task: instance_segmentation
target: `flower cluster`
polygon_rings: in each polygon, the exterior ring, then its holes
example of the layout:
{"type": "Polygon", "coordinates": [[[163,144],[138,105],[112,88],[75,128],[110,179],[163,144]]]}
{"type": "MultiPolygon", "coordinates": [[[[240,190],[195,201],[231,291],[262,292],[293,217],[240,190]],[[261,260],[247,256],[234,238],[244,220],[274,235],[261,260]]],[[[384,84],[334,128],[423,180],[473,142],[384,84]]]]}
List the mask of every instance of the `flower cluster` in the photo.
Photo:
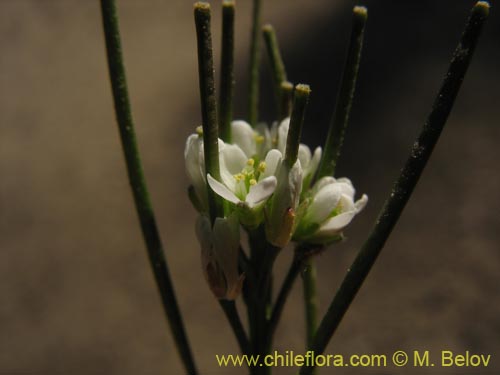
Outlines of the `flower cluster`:
{"type": "Polygon", "coordinates": [[[290,122],[289,117],[279,124],[275,123],[270,129],[264,123],[254,128],[244,121],[232,121],[231,126],[231,144],[218,139],[220,175],[220,180],[205,172],[203,134],[201,128],[187,138],[185,152],[186,170],[191,183],[190,196],[194,206],[201,213],[197,231],[202,247],[202,253],[205,274],[216,297],[233,299],[241,288],[242,278],[236,274],[239,237],[239,225],[233,225],[237,222],[249,231],[264,224],[267,241],[277,247],[283,247],[291,240],[300,243],[323,245],[342,239],[342,231],[367,203],[367,196],[363,195],[358,201],[354,201],[355,191],[353,185],[347,178],[324,177],[313,183],[322,155],[321,146],[312,151],[304,144],[299,145],[296,163],[289,167],[284,161],[290,122]],[[212,228],[208,217],[208,189],[212,190],[223,202],[224,218],[217,218],[212,228]],[[233,271],[223,270],[233,264],[233,271]],[[228,251],[234,253],[232,258],[227,256],[228,251]]]}

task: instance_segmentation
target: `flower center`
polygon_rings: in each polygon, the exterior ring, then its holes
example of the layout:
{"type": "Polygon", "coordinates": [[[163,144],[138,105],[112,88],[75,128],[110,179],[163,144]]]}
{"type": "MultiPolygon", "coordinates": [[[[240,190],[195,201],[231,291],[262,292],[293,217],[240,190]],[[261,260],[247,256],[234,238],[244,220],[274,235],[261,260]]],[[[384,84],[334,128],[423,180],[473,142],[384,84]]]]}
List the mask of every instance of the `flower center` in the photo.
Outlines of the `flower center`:
{"type": "Polygon", "coordinates": [[[266,163],[263,161],[259,162],[256,166],[255,158],[251,158],[247,160],[246,166],[240,171],[242,172],[232,175],[238,183],[242,183],[245,187],[247,193],[252,185],[256,185],[262,173],[265,172],[266,167],[266,163]]]}

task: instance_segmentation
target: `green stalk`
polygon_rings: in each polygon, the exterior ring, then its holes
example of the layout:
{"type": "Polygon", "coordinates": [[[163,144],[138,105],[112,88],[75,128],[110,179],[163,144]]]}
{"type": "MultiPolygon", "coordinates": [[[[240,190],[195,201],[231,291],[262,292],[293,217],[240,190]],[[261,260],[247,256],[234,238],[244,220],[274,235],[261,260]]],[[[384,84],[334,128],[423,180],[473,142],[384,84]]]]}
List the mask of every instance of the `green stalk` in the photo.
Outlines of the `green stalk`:
{"type": "Polygon", "coordinates": [[[291,115],[292,104],[293,96],[293,85],[290,81],[285,81],[280,84],[281,92],[281,98],[282,102],[280,106],[281,112],[278,119],[280,122],[291,115]]]}
{"type": "Polygon", "coordinates": [[[220,91],[219,104],[220,102],[220,125],[219,134],[221,139],[226,142],[231,142],[231,131],[232,111],[233,99],[234,77],[234,30],[235,4],[234,0],[224,0],[222,6],[222,37],[221,68],[220,91]]]}
{"type": "MultiPolygon", "coordinates": [[[[216,179],[220,181],[219,157],[218,142],[218,130],[217,107],[215,91],[215,83],[211,32],[210,25],[211,13],[209,3],[197,2],[194,6],[194,14],[196,27],[198,54],[199,81],[202,117],[204,152],[206,172],[216,179]]],[[[217,217],[223,216],[223,209],[222,202],[216,194],[207,185],[209,204],[209,210],[212,221],[217,217]]]]}
{"type": "Polygon", "coordinates": [[[260,44],[261,44],[259,35],[261,27],[261,0],[253,0],[252,28],[250,48],[249,87],[248,102],[249,112],[249,122],[252,126],[256,126],[258,119],[259,91],[260,44]]]}
{"type": "Polygon", "coordinates": [[[122,55],[117,12],[114,0],[101,0],[101,7],[106,46],[109,71],[114,101],[114,106],[127,168],[129,182],[132,190],[133,196],[149,258],[153,271],[155,279],[175,342],[186,371],[190,374],[196,374],[197,372],[185,330],[181,314],[177,303],[161,241],[159,235],[153,210],[150,200],[142,167],[136,138],[127,88],[125,72],[122,55]]]}
{"type": "Polygon", "coordinates": [[[242,354],[250,354],[250,345],[244,328],[239,315],[234,301],[224,300],[220,300],[219,303],[225,314],[231,326],[236,337],[242,354]]]}
{"type": "Polygon", "coordinates": [[[305,114],[305,111],[311,91],[309,85],[299,84],[295,87],[293,104],[285,152],[284,164],[287,165],[290,170],[297,160],[300,140],[305,114]]]}
{"type": "Polygon", "coordinates": [[[268,329],[268,346],[270,347],[272,343],[274,334],[275,332],[285,305],[285,303],[289,295],[295,281],[300,272],[303,268],[303,262],[295,254],[295,256],[286,275],[277,297],[269,320],[268,329]]]}
{"type": "MultiPolygon", "coordinates": [[[[344,279],[318,329],[312,345],[308,348],[317,355],[323,353],[327,345],[340,323],[343,317],[375,262],[411,195],[427,163],[443,129],[469,65],[484,23],[489,13],[489,3],[480,0],[473,8],[463,34],[454,54],[440,90],[436,98],[429,116],[397,180],[393,189],[382,210],[370,235],[357,256],[344,279]]],[[[302,367],[300,371],[301,375],[311,374],[314,367],[302,367]]]]}
{"type": "Polygon", "coordinates": [[[306,260],[304,270],[302,277],[303,281],[303,291],[305,312],[306,330],[306,347],[311,347],[317,327],[317,317],[318,307],[316,281],[316,268],[314,262],[314,258],[311,257],[306,260]]]}
{"type": "Polygon", "coordinates": [[[285,68],[280,51],[276,35],[274,28],[268,24],[262,28],[263,35],[267,51],[271,65],[272,77],[274,86],[276,107],[278,118],[281,119],[283,112],[282,106],[283,102],[282,84],[287,81],[287,77],[285,68]]]}
{"type": "Polygon", "coordinates": [[[363,42],[365,24],[367,17],[367,9],[364,7],[356,6],[353,10],[353,21],[350,42],[341,83],[337,98],[335,107],[324,148],[323,155],[317,174],[317,178],[328,176],[333,176],[335,170],[341,147],[343,143],[344,135],[348,122],[354,94],[359,67],[363,42]]]}

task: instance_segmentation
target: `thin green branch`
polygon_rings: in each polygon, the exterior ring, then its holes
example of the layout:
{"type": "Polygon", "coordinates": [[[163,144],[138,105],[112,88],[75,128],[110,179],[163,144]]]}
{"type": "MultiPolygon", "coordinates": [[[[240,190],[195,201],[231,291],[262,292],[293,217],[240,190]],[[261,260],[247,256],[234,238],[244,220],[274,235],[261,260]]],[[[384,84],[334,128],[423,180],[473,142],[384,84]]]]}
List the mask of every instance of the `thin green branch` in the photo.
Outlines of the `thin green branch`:
{"type": "Polygon", "coordinates": [[[300,140],[305,114],[305,111],[311,91],[309,86],[304,84],[298,84],[295,88],[294,93],[293,106],[287,138],[284,163],[291,169],[297,160],[300,140]]]}
{"type": "Polygon", "coordinates": [[[252,126],[256,126],[258,119],[259,92],[260,58],[260,46],[261,42],[260,40],[261,18],[261,0],[253,0],[252,29],[251,35],[250,52],[249,81],[248,105],[249,117],[249,122],[252,126]]]}
{"type": "Polygon", "coordinates": [[[354,94],[359,67],[364,36],[364,32],[367,16],[367,9],[364,7],[356,6],[353,10],[353,21],[350,41],[340,87],[337,97],[336,102],[324,148],[323,156],[318,171],[318,179],[325,176],[333,176],[337,163],[344,137],[345,129],[347,127],[354,94]]]}
{"type": "MultiPolygon", "coordinates": [[[[217,107],[215,91],[215,85],[211,30],[210,25],[211,13],[209,3],[198,2],[194,4],[194,15],[196,27],[198,54],[199,82],[201,104],[204,150],[205,166],[206,172],[216,179],[220,181],[219,157],[218,142],[218,128],[217,107]]],[[[209,210],[212,221],[219,216],[223,216],[223,208],[221,200],[218,197],[208,186],[209,210]]]]}
{"type": "MultiPolygon", "coordinates": [[[[309,348],[317,354],[323,353],[329,341],[335,332],[343,317],[375,262],[411,195],[426,165],[443,129],[469,65],[484,23],[489,13],[489,3],[480,0],[473,8],[460,41],[455,51],[443,83],[434,103],[430,114],[417,140],[414,145],[390,196],[384,206],[370,235],[354,261],[328,309],[319,327],[313,343],[309,348]]],[[[301,375],[311,374],[313,367],[302,367],[300,371],[301,375]]]]}
{"type": "Polygon", "coordinates": [[[234,301],[222,300],[218,300],[231,326],[236,337],[242,354],[250,354],[250,344],[246,333],[237,310],[236,306],[234,301]]]}
{"type": "Polygon", "coordinates": [[[234,30],[235,8],[235,4],[234,0],[224,0],[222,6],[222,37],[221,68],[220,91],[219,101],[220,109],[220,124],[219,135],[222,140],[226,142],[231,142],[231,131],[232,111],[233,99],[234,77],[234,30]]]}
{"type": "Polygon", "coordinates": [[[303,291],[305,312],[306,332],[306,346],[309,347],[312,345],[313,339],[316,332],[317,326],[318,300],[317,302],[316,273],[316,269],[314,261],[314,257],[309,257],[305,263],[304,271],[302,275],[303,285],[303,291]]]}
{"type": "Polygon", "coordinates": [[[272,76],[274,86],[277,117],[280,119],[284,118],[282,106],[283,104],[283,98],[282,85],[287,79],[286,71],[285,68],[280,51],[276,35],[274,28],[270,24],[263,26],[262,30],[265,44],[271,66],[272,76]]]}
{"type": "Polygon", "coordinates": [[[126,163],[129,181],[133,194],[135,204],[155,279],[175,342],[186,371],[190,374],[196,374],[197,372],[172,284],[166,260],[164,254],[147,188],[139,154],[129,100],[122,54],[117,12],[114,0],[101,0],[101,10],[106,44],[108,64],[116,115],[124,154],[126,163]]]}
{"type": "Polygon", "coordinates": [[[303,264],[301,260],[296,256],[295,256],[286,275],[277,297],[269,320],[268,329],[268,338],[269,346],[271,345],[273,338],[275,332],[285,305],[287,299],[290,293],[294,283],[301,270],[303,269],[303,264]]]}
{"type": "Polygon", "coordinates": [[[278,119],[280,122],[291,115],[292,104],[293,96],[293,85],[290,81],[285,81],[280,84],[281,90],[281,103],[280,108],[281,112],[278,119]]]}

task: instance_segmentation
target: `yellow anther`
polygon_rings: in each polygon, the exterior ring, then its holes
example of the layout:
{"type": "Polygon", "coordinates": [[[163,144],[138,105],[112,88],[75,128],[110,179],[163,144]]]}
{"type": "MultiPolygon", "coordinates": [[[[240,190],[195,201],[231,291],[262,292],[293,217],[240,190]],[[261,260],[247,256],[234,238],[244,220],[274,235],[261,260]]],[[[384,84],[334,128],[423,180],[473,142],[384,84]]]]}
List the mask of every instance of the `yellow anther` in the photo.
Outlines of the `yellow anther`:
{"type": "Polygon", "coordinates": [[[203,135],[203,130],[202,126],[200,126],[196,127],[196,130],[195,130],[198,135],[201,136],[203,135]]]}
{"type": "Polygon", "coordinates": [[[249,184],[252,186],[257,184],[257,181],[254,179],[250,179],[249,184]]]}
{"type": "Polygon", "coordinates": [[[248,166],[252,166],[253,167],[255,163],[255,160],[252,158],[251,158],[247,160],[247,164],[248,166]]]}
{"type": "Polygon", "coordinates": [[[238,182],[245,179],[245,176],[241,173],[240,173],[233,175],[233,176],[237,182],[238,182]]]}
{"type": "Polygon", "coordinates": [[[266,163],[263,161],[261,161],[258,166],[258,171],[262,173],[263,172],[265,171],[266,167],[266,163]]]}
{"type": "Polygon", "coordinates": [[[265,139],[265,137],[261,135],[255,134],[254,137],[256,143],[259,144],[263,143],[265,139]]]}

